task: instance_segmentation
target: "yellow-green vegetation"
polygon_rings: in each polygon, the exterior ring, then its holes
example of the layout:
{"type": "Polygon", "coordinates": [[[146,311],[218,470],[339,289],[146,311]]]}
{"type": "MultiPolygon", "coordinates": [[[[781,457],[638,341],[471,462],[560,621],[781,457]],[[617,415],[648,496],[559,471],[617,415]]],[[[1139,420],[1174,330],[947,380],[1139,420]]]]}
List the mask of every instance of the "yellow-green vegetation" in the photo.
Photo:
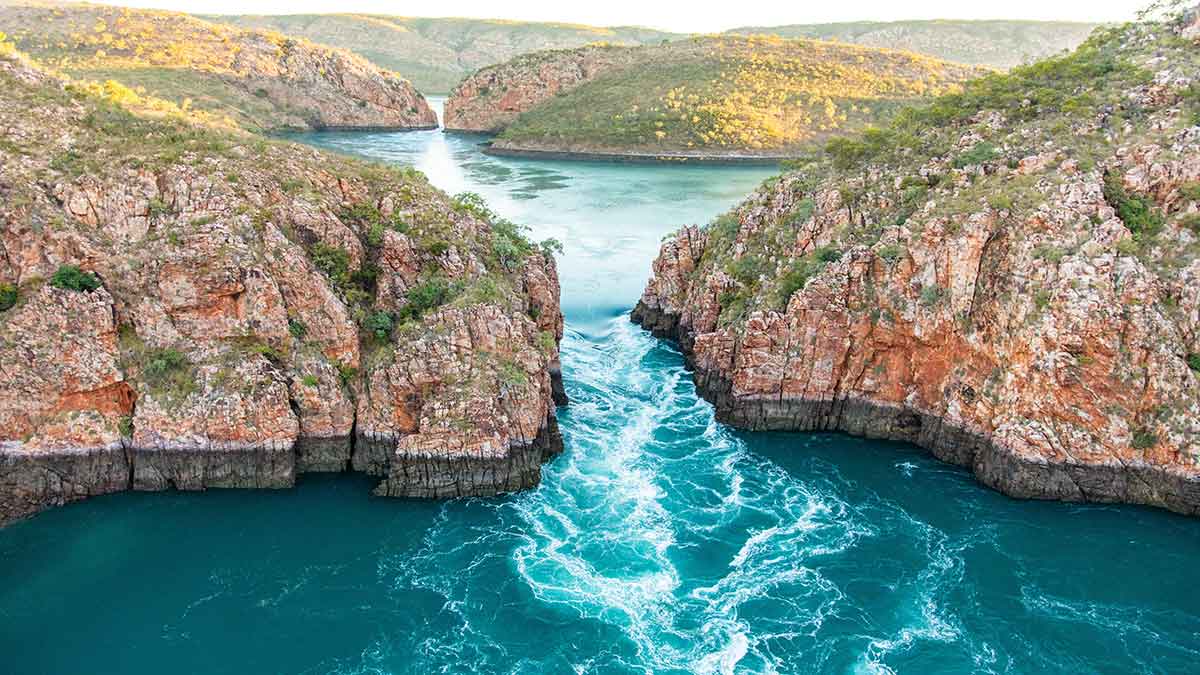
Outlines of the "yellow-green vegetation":
{"type": "Polygon", "coordinates": [[[931,21],[856,22],[825,24],[746,27],[734,29],[729,33],[749,35],[774,35],[787,38],[807,38],[913,51],[960,63],[1007,69],[1072,49],[1081,44],[1098,25],[1094,23],[990,20],[985,21],[935,20],[931,21]]]}
{"type": "Polygon", "coordinates": [[[955,90],[979,71],[915,54],[812,41],[759,37],[705,37],[651,47],[629,48],[629,64],[589,81],[526,112],[497,138],[498,148],[701,153],[789,154],[812,147],[826,138],[874,124],[899,107],[919,99],[955,90]]]}
{"type": "MultiPolygon", "coordinates": [[[[1020,222],[1057,195],[1066,174],[1055,169],[1069,160],[1076,171],[1097,172],[1103,182],[1103,196],[1130,234],[1113,247],[1121,255],[1132,256],[1166,279],[1200,257],[1200,239],[1191,207],[1200,200],[1200,186],[1183,184],[1179,200],[1168,209],[1148,195],[1131,193],[1121,182],[1122,168],[1114,159],[1113,130],[1120,129],[1126,142],[1171,148],[1177,135],[1196,123],[1200,97],[1186,91],[1173,112],[1150,123],[1150,111],[1129,94],[1153,87],[1155,74],[1144,65],[1156,58],[1181,72],[1200,72],[1200,50],[1165,25],[1150,23],[1100,29],[1074,52],[968,82],[961,90],[937,98],[928,104],[902,109],[885,125],[827,142],[823,150],[787,164],[787,174],[771,179],[745,203],[709,224],[705,256],[695,275],[722,269],[738,283],[721,295],[723,325],[738,322],[752,309],[780,309],[826,266],[854,247],[870,247],[886,264],[897,264],[906,254],[907,247],[932,222],[952,236],[968,216],[989,211],[1006,222],[1020,222]],[[799,230],[812,214],[813,197],[837,185],[845,221],[822,247],[792,256],[799,230]],[[745,213],[768,209],[784,190],[793,208],[750,232],[738,230],[745,213]],[[1029,174],[1016,171],[1021,160],[1049,149],[1056,155],[1046,169],[1029,174]],[[977,139],[964,145],[969,133],[977,139]],[[744,246],[733,246],[739,235],[744,246]]],[[[1053,265],[1078,252],[1083,240],[1032,245],[1032,258],[1053,265]]],[[[931,307],[941,303],[945,290],[930,285],[919,292],[920,304],[931,307]]],[[[1028,290],[1039,311],[1053,301],[1048,289],[1028,290]]],[[[1091,229],[1102,224],[1092,215],[1091,229]]],[[[1168,306],[1178,300],[1162,298],[1168,306]]]]}
{"type": "Polygon", "coordinates": [[[199,115],[208,124],[259,131],[280,127],[307,127],[313,114],[289,98],[263,88],[261,81],[286,70],[285,65],[297,50],[327,56],[330,48],[270,31],[253,32],[210,22],[176,12],[69,3],[44,3],[37,0],[24,0],[10,4],[0,4],[0,23],[15,48],[84,86],[104,88],[105,94],[126,106],[199,115]]]}

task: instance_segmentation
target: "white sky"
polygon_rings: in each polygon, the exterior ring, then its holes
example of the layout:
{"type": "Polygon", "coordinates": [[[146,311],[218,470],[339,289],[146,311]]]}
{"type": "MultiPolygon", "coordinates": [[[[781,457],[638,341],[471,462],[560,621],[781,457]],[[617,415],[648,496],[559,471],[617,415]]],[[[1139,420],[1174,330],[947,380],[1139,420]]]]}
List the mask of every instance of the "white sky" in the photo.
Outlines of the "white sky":
{"type": "Polygon", "coordinates": [[[170,9],[194,13],[266,14],[356,12],[411,16],[450,16],[581,23],[596,25],[639,25],[681,32],[716,32],[740,26],[871,20],[927,19],[1033,19],[1037,20],[1120,21],[1129,19],[1150,0],[925,0],[741,0],[733,3],[716,0],[667,1],[645,0],[574,0],[541,1],[523,0],[439,0],[435,2],[399,2],[384,0],[118,0],[107,4],[170,9]]]}

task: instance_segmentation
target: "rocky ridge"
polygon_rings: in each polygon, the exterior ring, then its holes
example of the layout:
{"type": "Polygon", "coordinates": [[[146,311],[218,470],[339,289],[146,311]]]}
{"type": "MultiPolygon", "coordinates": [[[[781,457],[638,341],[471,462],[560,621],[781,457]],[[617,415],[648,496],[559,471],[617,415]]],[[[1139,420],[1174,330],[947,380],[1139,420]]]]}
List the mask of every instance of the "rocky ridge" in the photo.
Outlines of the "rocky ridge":
{"type": "Polygon", "coordinates": [[[1100,31],[1073,54],[972,82],[964,92],[901,114],[892,126],[828,144],[826,153],[767,183],[735,209],[704,228],[686,226],[664,244],[633,319],[658,335],[677,340],[693,368],[696,384],[724,422],[752,430],[840,431],[919,444],[942,460],[968,468],[984,484],[1014,497],[1149,505],[1200,515],[1200,49],[1181,25],[1141,24],[1100,31]]]}
{"type": "Polygon", "coordinates": [[[902,104],[949,91],[983,71],[909,53],[822,42],[764,37],[706,36],[651,46],[630,47],[598,46],[534,53],[479,71],[459,84],[446,103],[446,129],[498,133],[489,148],[499,154],[566,154],[584,157],[739,159],[795,156],[827,138],[874,124],[902,104]]]}
{"type": "Polygon", "coordinates": [[[160,98],[186,109],[209,114],[210,122],[256,130],[288,128],[311,129],[436,129],[437,116],[407,80],[348,51],[272,32],[238,29],[171,12],[76,4],[48,4],[32,1],[0,5],[0,29],[27,54],[75,79],[102,82],[113,80],[141,94],[160,98]]]}
{"type": "Polygon", "coordinates": [[[140,116],[86,88],[64,84],[10,49],[0,47],[0,130],[0,440],[0,524],[58,504],[113,491],[291,486],[301,472],[359,470],[380,477],[379,495],[437,497],[495,494],[536,485],[542,462],[561,449],[554,403],[563,401],[556,346],[563,332],[555,260],[470,194],[450,199],[417,172],[358,162],[306,148],[201,126],[176,116],[140,116]]]}

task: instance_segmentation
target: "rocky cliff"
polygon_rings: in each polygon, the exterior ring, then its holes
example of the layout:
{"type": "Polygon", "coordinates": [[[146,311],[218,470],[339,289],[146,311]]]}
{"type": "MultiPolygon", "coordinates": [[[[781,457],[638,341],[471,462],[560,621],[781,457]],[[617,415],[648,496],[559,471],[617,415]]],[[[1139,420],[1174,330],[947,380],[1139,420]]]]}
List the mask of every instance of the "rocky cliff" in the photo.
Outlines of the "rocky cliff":
{"type": "Polygon", "coordinates": [[[604,45],[590,45],[578,49],[543,51],[519,56],[507,62],[483,68],[468,76],[455,87],[445,104],[443,126],[451,131],[498,133],[516,120],[518,116],[545,101],[630,61],[637,54],[634,50],[604,45]]]}
{"type": "Polygon", "coordinates": [[[288,128],[336,129],[343,128],[429,129],[437,126],[437,118],[424,99],[405,79],[352,53],[271,32],[236,29],[177,13],[79,4],[42,4],[32,0],[0,6],[0,27],[21,50],[78,80],[116,81],[140,93],[167,100],[183,108],[207,113],[216,121],[253,130],[288,128]]]}
{"type": "Polygon", "coordinates": [[[633,319],[658,334],[678,340],[695,370],[696,385],[726,423],[747,429],[826,430],[912,442],[972,471],[982,483],[1015,497],[1148,504],[1188,514],[1200,514],[1200,111],[1200,48],[1173,25],[1150,24],[1099,32],[1074,54],[972,82],[964,92],[903,113],[891,127],[830,143],[824,155],[775,179],[706,228],[685,227],[664,244],[633,319]]]}
{"type": "Polygon", "coordinates": [[[532,54],[478,72],[459,85],[445,104],[447,129],[500,132],[490,149],[503,153],[567,153],[581,155],[688,158],[740,158],[789,156],[805,151],[827,138],[875,124],[904,103],[955,90],[958,84],[983,71],[909,53],[811,41],[761,37],[707,36],[652,46],[632,47],[597,46],[532,54]]]}
{"type": "Polygon", "coordinates": [[[0,524],[64,502],[113,491],[290,486],[299,472],[361,470],[380,477],[380,495],[429,497],[488,495],[536,485],[542,462],[562,448],[555,421],[555,399],[562,401],[557,345],[563,329],[554,259],[470,195],[450,199],[416,172],[357,162],[305,148],[200,126],[179,117],[141,117],[87,89],[61,83],[7,48],[0,49],[0,244],[0,524]]]}

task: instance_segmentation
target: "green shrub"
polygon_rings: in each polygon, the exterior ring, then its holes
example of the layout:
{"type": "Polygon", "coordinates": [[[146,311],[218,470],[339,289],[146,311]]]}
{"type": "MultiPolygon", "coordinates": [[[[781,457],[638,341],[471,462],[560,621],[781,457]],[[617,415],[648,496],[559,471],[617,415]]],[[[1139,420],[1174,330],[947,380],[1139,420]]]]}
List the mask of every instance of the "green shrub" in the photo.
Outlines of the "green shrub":
{"type": "Polygon", "coordinates": [[[125,415],[120,417],[117,423],[117,429],[122,438],[128,438],[132,437],[134,429],[132,416],[128,415],[125,415]]]}
{"type": "Polygon", "coordinates": [[[945,289],[935,285],[923,287],[920,294],[920,302],[923,306],[930,307],[937,305],[942,299],[946,293],[945,289]]]}
{"type": "Polygon", "coordinates": [[[392,331],[394,327],[394,318],[391,313],[384,311],[378,311],[368,315],[363,322],[363,326],[366,330],[370,331],[375,338],[380,341],[387,341],[390,337],[392,331]]]}
{"type": "Polygon", "coordinates": [[[17,303],[18,297],[18,290],[16,286],[12,284],[0,284],[0,311],[4,311],[10,309],[17,303]]]}
{"type": "Polygon", "coordinates": [[[894,262],[904,255],[904,248],[898,244],[888,244],[881,247],[877,250],[877,255],[882,258],[890,262],[894,262]]]}
{"type": "Polygon", "coordinates": [[[302,384],[308,387],[317,387],[319,383],[318,379],[315,375],[309,374],[302,377],[302,384]]]}
{"type": "Polygon", "coordinates": [[[91,273],[85,272],[75,265],[61,265],[52,276],[50,282],[54,287],[81,292],[88,292],[98,289],[101,285],[99,279],[91,273]]]}
{"type": "Polygon", "coordinates": [[[748,254],[732,262],[729,266],[728,271],[731,276],[740,282],[748,285],[757,282],[761,275],[765,273],[765,262],[760,256],[753,254],[748,254]]]}
{"type": "Polygon", "coordinates": [[[427,312],[437,308],[453,300],[462,290],[462,285],[456,282],[452,283],[444,277],[438,276],[430,276],[409,290],[406,295],[407,304],[400,310],[400,319],[417,319],[427,312]]]}
{"type": "Polygon", "coordinates": [[[981,165],[998,157],[999,153],[995,146],[987,142],[980,142],[971,149],[955,158],[952,163],[953,167],[957,169],[961,169],[968,166],[981,165]]]}
{"type": "Polygon", "coordinates": [[[804,223],[811,217],[815,209],[815,203],[813,199],[809,198],[805,198],[798,203],[794,211],[790,214],[786,220],[786,224],[796,226],[804,223]]]}
{"type": "Polygon", "coordinates": [[[307,327],[303,322],[297,319],[288,319],[288,329],[290,334],[297,339],[303,339],[307,333],[307,327]]]}
{"type": "Polygon", "coordinates": [[[358,375],[358,369],[348,365],[338,363],[337,367],[339,379],[344,386],[348,386],[358,375]]]}
{"type": "Polygon", "coordinates": [[[1153,207],[1151,201],[1145,198],[1128,194],[1118,175],[1110,173],[1105,178],[1103,190],[1105,199],[1117,212],[1118,216],[1139,242],[1157,235],[1164,225],[1164,218],[1153,207]]]}
{"type": "Polygon", "coordinates": [[[1195,353],[1191,353],[1187,355],[1187,363],[1190,369],[1196,372],[1200,372],[1200,354],[1195,353]]]}
{"type": "Polygon", "coordinates": [[[1190,182],[1181,186],[1180,190],[1184,197],[1193,201],[1200,201],[1200,182],[1190,182]]]}
{"type": "Polygon", "coordinates": [[[834,247],[830,246],[825,246],[817,249],[814,253],[817,259],[818,260],[826,263],[839,261],[842,256],[842,252],[834,247]]]}
{"type": "Polygon", "coordinates": [[[822,260],[813,252],[795,261],[781,277],[778,293],[778,299],[781,307],[785,307],[796,292],[804,288],[808,281],[822,271],[828,262],[822,260]]]}
{"type": "Polygon", "coordinates": [[[1036,247],[1033,252],[1034,258],[1042,259],[1052,263],[1057,263],[1066,255],[1065,251],[1052,245],[1047,244],[1043,244],[1036,247]]]}
{"type": "Polygon", "coordinates": [[[350,254],[343,249],[327,245],[323,243],[318,243],[312,246],[310,253],[313,264],[331,280],[335,285],[344,287],[350,283],[350,254]]]}
{"type": "Polygon", "coordinates": [[[170,385],[183,385],[185,379],[190,379],[190,362],[184,354],[173,348],[148,350],[144,355],[144,362],[141,370],[143,376],[150,385],[157,388],[170,385]]]}
{"type": "Polygon", "coordinates": [[[1134,449],[1143,450],[1152,448],[1158,444],[1158,438],[1156,434],[1146,429],[1139,429],[1134,431],[1132,441],[1132,446],[1134,449]]]}

